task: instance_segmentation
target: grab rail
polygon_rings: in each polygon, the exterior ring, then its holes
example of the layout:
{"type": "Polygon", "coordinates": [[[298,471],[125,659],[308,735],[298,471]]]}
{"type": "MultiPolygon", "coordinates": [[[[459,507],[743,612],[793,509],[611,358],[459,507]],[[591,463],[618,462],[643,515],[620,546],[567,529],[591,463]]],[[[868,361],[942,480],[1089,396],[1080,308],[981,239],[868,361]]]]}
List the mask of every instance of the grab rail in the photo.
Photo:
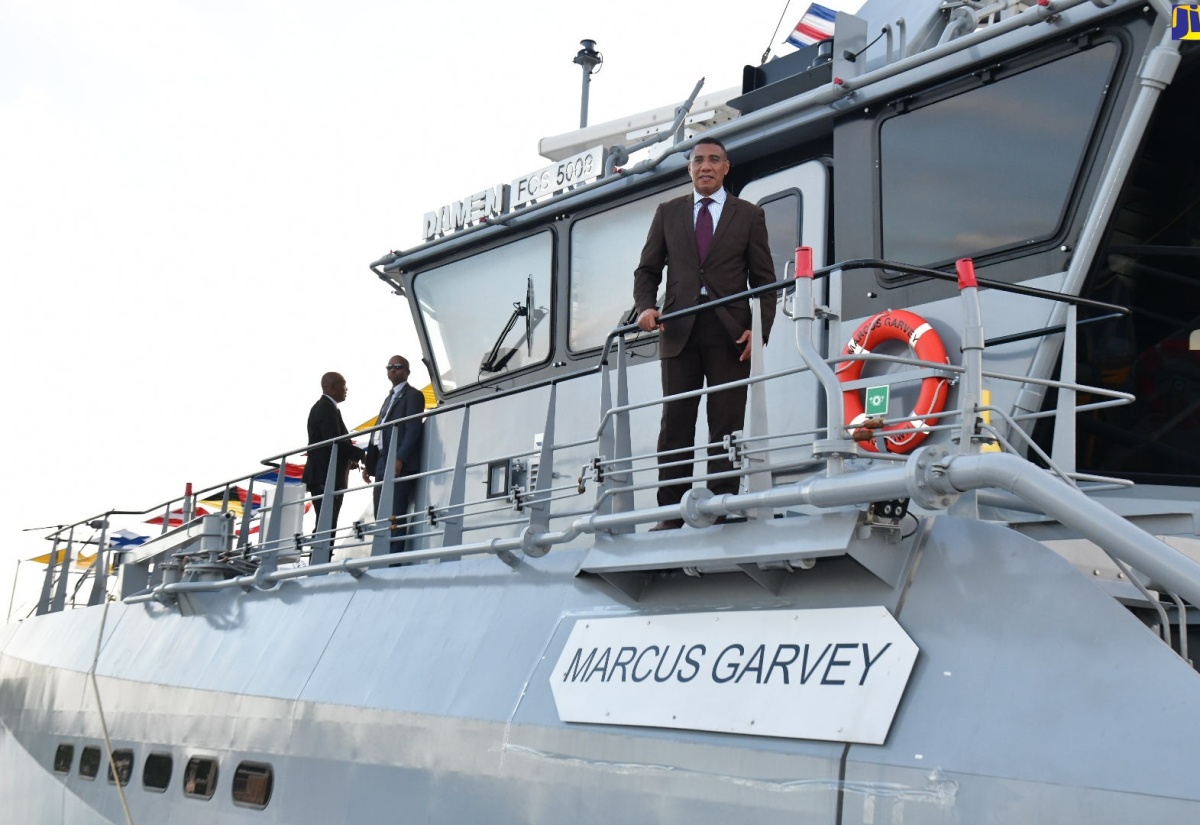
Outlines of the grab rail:
{"type": "MultiPolygon", "coordinates": [[[[471,410],[480,404],[542,388],[550,388],[546,438],[539,455],[539,474],[536,489],[519,491],[515,499],[493,507],[489,503],[501,500],[485,498],[467,499],[461,489],[451,494],[451,501],[399,518],[406,526],[414,526],[428,518],[428,526],[416,538],[442,537],[442,547],[410,551],[404,555],[405,562],[457,559],[472,553],[492,553],[514,564],[518,553],[538,557],[551,547],[571,541],[582,535],[600,532],[626,532],[638,525],[665,518],[682,517],[692,523],[701,524],[723,515],[732,515],[801,503],[812,503],[828,507],[835,503],[860,505],[885,495],[917,497],[913,490],[914,464],[912,458],[860,454],[849,439],[837,436],[845,431],[841,424],[840,393],[844,386],[836,382],[830,384],[826,375],[826,393],[830,411],[826,425],[815,430],[790,434],[798,439],[812,434],[813,459],[826,467],[827,476],[751,493],[705,496],[703,491],[693,491],[679,507],[652,507],[635,510],[632,505],[633,492],[656,487],[657,483],[634,484],[631,476],[657,467],[658,452],[633,455],[627,446],[621,449],[622,439],[628,441],[628,416],[631,411],[661,404],[663,399],[630,404],[627,395],[627,372],[626,336],[638,328],[631,324],[613,330],[607,337],[595,366],[500,392],[486,398],[475,398],[441,406],[423,413],[423,417],[432,418],[460,411],[464,414],[464,438],[471,410]],[[596,373],[602,377],[602,400],[598,426],[594,437],[555,444],[552,434],[557,384],[596,373]],[[608,446],[579,479],[573,495],[569,484],[551,485],[554,451],[593,444],[608,446]],[[877,468],[868,473],[855,473],[853,493],[839,482],[840,460],[857,454],[883,464],[902,460],[903,466],[877,468]],[[573,508],[570,512],[550,512],[550,504],[576,499],[584,490],[589,479],[600,485],[590,509],[573,508]],[[462,542],[463,530],[511,527],[526,524],[517,536],[491,538],[476,542],[462,542]],[[530,510],[528,516],[463,525],[464,518],[515,509],[519,511],[530,510]],[[550,530],[550,518],[571,520],[565,529],[550,530]],[[615,362],[615,375],[609,375],[615,362]]],[[[103,518],[119,513],[146,514],[161,508],[168,514],[174,505],[193,514],[197,498],[222,488],[222,513],[229,513],[232,488],[245,481],[248,491],[242,521],[242,535],[237,548],[213,549],[213,539],[208,542],[203,559],[210,564],[228,563],[236,558],[249,563],[257,560],[258,568],[241,575],[233,575],[221,581],[182,581],[160,578],[150,581],[144,593],[127,597],[128,601],[168,598],[177,593],[235,587],[268,587],[284,579],[340,571],[361,575],[362,570],[395,563],[395,557],[381,554],[365,558],[314,564],[298,568],[276,568],[280,554],[332,542],[338,534],[352,537],[350,546],[385,543],[392,521],[382,519],[335,530],[318,530],[312,537],[268,535],[254,546],[250,543],[247,529],[253,519],[261,521],[269,514],[296,503],[278,496],[255,513],[252,507],[251,498],[256,480],[262,480],[262,470],[202,490],[195,496],[173,499],[143,511],[108,511],[103,518]]],[[[1132,395],[1050,379],[1038,379],[983,370],[981,358],[963,366],[930,363],[911,358],[880,354],[822,357],[808,346],[801,349],[806,365],[753,376],[736,383],[748,385],[782,380],[804,372],[832,372],[829,365],[844,360],[856,359],[909,364],[916,367],[933,368],[960,375],[975,373],[977,382],[983,378],[1028,383],[1035,380],[1048,385],[1094,392],[1100,399],[1078,407],[1076,411],[1130,402],[1132,395]]],[[[807,298],[798,293],[797,311],[793,319],[798,325],[798,336],[803,343],[811,339],[810,331],[815,321],[815,307],[811,298],[812,279],[851,269],[883,268],[917,276],[948,280],[963,278],[937,270],[903,265],[877,259],[857,259],[814,271],[809,266],[805,273],[807,298]]],[[[960,431],[959,450],[964,458],[978,448],[972,447],[993,434],[974,424],[970,434],[963,433],[966,422],[973,422],[982,409],[975,392],[962,399],[959,409],[942,412],[948,423],[930,427],[932,431],[955,430],[960,431]]],[[[1103,302],[1011,284],[982,280],[975,282],[993,289],[1064,302],[1074,306],[1087,306],[1121,314],[1128,310],[1103,302]]],[[[531,458],[536,451],[509,452],[503,455],[467,462],[461,459],[450,465],[423,470],[403,477],[408,479],[428,478],[452,474],[457,483],[467,467],[480,467],[492,462],[531,458]]],[[[729,303],[798,287],[797,282],[779,281],[692,308],[662,315],[664,321],[685,317],[718,304],[729,303]]],[[[186,548],[196,535],[189,524],[173,531],[164,523],[164,533],[154,544],[164,546],[160,559],[189,554],[186,548]]],[[[780,445],[778,440],[790,435],[770,432],[731,445],[743,458],[752,452],[766,454],[781,448],[788,449],[796,444],[780,445]],[[751,447],[770,438],[775,447],[751,447]]],[[[287,461],[302,450],[290,450],[264,459],[263,464],[279,473],[275,482],[277,494],[284,487],[287,461]]],[[[947,505],[974,487],[969,483],[963,488],[945,492],[933,500],[924,495],[925,505],[935,510],[947,505]]],[[[1193,570],[1174,582],[1173,590],[1193,599],[1191,595],[1200,596],[1200,583],[1195,588],[1186,578],[1193,570]]],[[[306,450],[328,445],[335,450],[351,436],[343,436],[306,446],[306,450]]],[[[386,479],[382,482],[333,491],[339,494],[367,489],[396,479],[386,479]]],[[[1071,483],[1072,474],[1047,461],[1061,480],[1071,483]]],[[[938,453],[942,474],[956,457],[938,453]]],[[[741,467],[723,475],[732,476],[748,475],[751,471],[743,461],[741,467]]],[[[51,537],[56,538],[93,518],[56,530],[51,537]]],[[[389,421],[354,435],[366,435],[396,424],[389,421]]],[[[782,468],[768,464],[756,468],[755,472],[775,473],[782,468]]],[[[61,599],[44,601],[49,608],[62,609],[61,599]]],[[[709,389],[704,389],[674,397],[708,394],[709,389]]],[[[980,352],[985,345],[980,332],[975,346],[980,352]]],[[[1003,411],[997,411],[1006,422],[1014,420],[1003,411]]],[[[701,482],[710,476],[697,474],[692,479],[701,482]]],[[[691,463],[691,456],[684,455],[678,463],[691,463]]],[[[1178,579],[1179,570],[1168,573],[1178,579]]],[[[227,516],[221,524],[230,525],[230,520],[227,516]]],[[[927,460],[923,472],[928,472],[930,464],[927,460]]],[[[1023,462],[1033,472],[1042,473],[1023,462]]],[[[756,337],[755,347],[762,346],[756,337]]]]}

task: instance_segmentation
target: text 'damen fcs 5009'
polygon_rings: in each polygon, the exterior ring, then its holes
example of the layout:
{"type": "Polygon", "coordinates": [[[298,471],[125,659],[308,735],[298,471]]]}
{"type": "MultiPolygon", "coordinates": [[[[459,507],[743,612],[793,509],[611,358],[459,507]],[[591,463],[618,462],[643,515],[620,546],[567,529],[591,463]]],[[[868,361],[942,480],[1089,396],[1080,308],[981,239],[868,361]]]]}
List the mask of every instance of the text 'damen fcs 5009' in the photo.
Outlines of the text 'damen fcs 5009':
{"type": "Polygon", "coordinates": [[[679,728],[878,744],[884,742],[916,657],[917,647],[883,606],[802,611],[761,611],[577,620],[549,679],[560,718],[564,721],[679,728]]]}

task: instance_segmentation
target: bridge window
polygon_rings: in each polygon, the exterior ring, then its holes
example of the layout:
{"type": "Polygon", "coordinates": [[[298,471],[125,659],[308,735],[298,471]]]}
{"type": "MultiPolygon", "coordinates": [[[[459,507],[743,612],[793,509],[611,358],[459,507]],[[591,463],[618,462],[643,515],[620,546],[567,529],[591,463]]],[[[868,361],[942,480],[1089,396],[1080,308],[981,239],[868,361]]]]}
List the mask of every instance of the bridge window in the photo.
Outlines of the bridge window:
{"type": "Polygon", "coordinates": [[[206,800],[211,799],[216,789],[218,774],[218,764],[216,759],[204,757],[191,757],[186,766],[183,781],[183,792],[186,797],[206,800]]]}
{"type": "Polygon", "coordinates": [[[657,205],[665,200],[692,191],[689,185],[654,195],[575,222],[571,232],[569,347],[573,353],[601,346],[609,333],[633,307],[633,274],[657,205]]]}
{"type": "Polygon", "coordinates": [[[443,390],[451,391],[547,360],[550,354],[552,293],[553,238],[551,232],[543,232],[416,275],[412,286],[434,357],[433,371],[443,390]]]}
{"type": "Polygon", "coordinates": [[[880,195],[882,214],[882,255],[889,260],[918,265],[940,265],[964,257],[1051,241],[1061,230],[1075,183],[1079,176],[1110,85],[1120,48],[1111,40],[1032,68],[992,79],[969,90],[885,119],[880,128],[880,195]]]}
{"type": "Polygon", "coordinates": [[[98,775],[101,758],[101,753],[99,747],[95,746],[87,746],[82,749],[79,768],[81,776],[88,779],[93,779],[98,775]]]}
{"type": "Polygon", "coordinates": [[[259,809],[265,808],[269,802],[273,787],[273,768],[268,764],[252,762],[243,762],[238,765],[234,776],[232,792],[233,800],[236,804],[259,809]]]}
{"type": "Polygon", "coordinates": [[[133,751],[128,749],[113,750],[108,772],[108,782],[113,785],[119,779],[121,786],[127,786],[132,775],[134,759],[133,751]]]}
{"type": "Polygon", "coordinates": [[[801,242],[801,200],[798,191],[792,191],[771,198],[759,204],[764,211],[767,225],[769,244],[777,279],[794,278],[795,251],[801,242]]]}
{"type": "Polygon", "coordinates": [[[150,753],[146,759],[143,771],[143,786],[149,790],[161,792],[168,789],[173,768],[173,760],[171,754],[161,753],[150,753]]]}
{"type": "Polygon", "coordinates": [[[74,750],[74,746],[67,744],[61,744],[57,747],[54,759],[53,768],[55,772],[64,774],[69,773],[73,762],[74,750]]]}

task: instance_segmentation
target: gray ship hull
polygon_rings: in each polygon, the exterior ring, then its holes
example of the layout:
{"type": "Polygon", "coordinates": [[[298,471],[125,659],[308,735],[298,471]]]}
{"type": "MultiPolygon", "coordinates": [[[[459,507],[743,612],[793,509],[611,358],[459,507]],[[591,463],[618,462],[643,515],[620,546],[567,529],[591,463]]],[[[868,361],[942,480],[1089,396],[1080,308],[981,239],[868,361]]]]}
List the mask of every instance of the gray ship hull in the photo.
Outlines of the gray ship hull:
{"type": "MultiPolygon", "coordinates": [[[[566,550],[511,569],[495,558],[280,583],[277,593],[205,593],[192,598],[193,616],[159,605],[110,605],[95,682],[114,747],[153,752],[212,754],[224,768],[246,758],[273,764],[276,784],[268,810],[246,811],[220,792],[209,802],[183,799],[177,783],[162,793],[147,792],[136,780],[124,789],[134,821],[524,823],[592,822],[833,822],[977,823],[1074,821],[1120,823],[1196,816],[1200,799],[1193,777],[1200,675],[1072,566],[1041,545],[1003,528],[943,517],[909,540],[910,565],[900,587],[890,587],[850,558],[831,559],[788,577],[775,597],[741,574],[662,577],[635,605],[595,577],[574,575],[586,553],[566,550]],[[888,608],[921,651],[884,746],[562,722],[551,693],[555,665],[574,623],[588,618],[752,610],[816,609],[879,604],[888,608]]],[[[6,628],[3,646],[3,748],[12,758],[0,784],[21,822],[122,821],[120,802],[111,783],[48,772],[57,745],[103,741],[90,674],[102,606],[6,628]]],[[[787,542],[785,519],[766,525],[744,524],[681,532],[698,542],[787,542]]],[[[805,713],[800,704],[771,709],[780,715],[805,713]]]]}

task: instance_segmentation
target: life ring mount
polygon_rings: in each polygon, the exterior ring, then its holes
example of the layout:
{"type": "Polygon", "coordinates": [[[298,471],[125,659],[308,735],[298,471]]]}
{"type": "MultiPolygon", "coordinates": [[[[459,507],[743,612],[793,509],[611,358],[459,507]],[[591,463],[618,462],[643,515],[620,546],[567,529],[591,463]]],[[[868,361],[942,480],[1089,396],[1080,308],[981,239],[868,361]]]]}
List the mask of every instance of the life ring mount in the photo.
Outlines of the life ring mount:
{"type": "MultiPolygon", "coordinates": [[[[937,415],[945,409],[949,381],[946,377],[932,375],[922,379],[919,396],[909,420],[883,426],[881,421],[866,417],[862,391],[848,390],[843,391],[844,424],[866,451],[878,452],[875,439],[877,433],[882,434],[884,444],[891,453],[908,453],[929,436],[928,428],[937,423],[937,415]]],[[[893,340],[902,341],[909,346],[917,359],[928,362],[950,364],[945,347],[940,337],[930,324],[915,313],[901,309],[881,312],[865,320],[854,332],[843,351],[843,355],[867,355],[882,341],[893,340]]],[[[843,384],[861,379],[866,360],[844,361],[835,371],[843,384]]]]}

